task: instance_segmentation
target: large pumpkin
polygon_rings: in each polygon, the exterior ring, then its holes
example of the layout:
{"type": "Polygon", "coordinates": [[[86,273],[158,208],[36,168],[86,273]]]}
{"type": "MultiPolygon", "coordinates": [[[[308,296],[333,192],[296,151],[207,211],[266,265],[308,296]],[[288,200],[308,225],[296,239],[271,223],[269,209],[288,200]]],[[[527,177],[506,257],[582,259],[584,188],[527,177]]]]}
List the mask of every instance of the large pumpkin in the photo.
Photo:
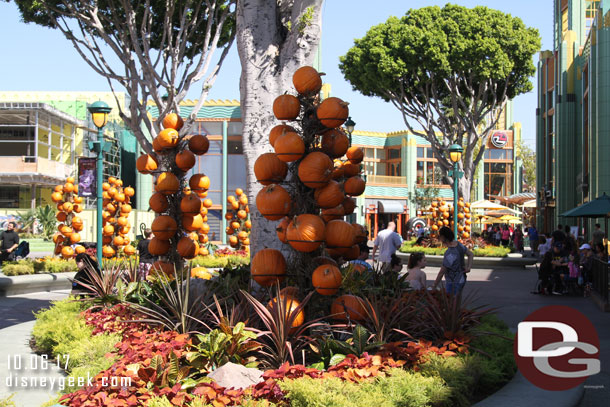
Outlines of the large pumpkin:
{"type": "Polygon", "coordinates": [[[296,132],[287,132],[275,140],[274,146],[275,152],[280,160],[287,162],[295,161],[301,158],[305,151],[305,145],[303,140],[296,132]]]}
{"type": "Polygon", "coordinates": [[[321,208],[326,209],[335,207],[341,204],[344,200],[345,196],[341,188],[340,184],[333,180],[331,180],[327,185],[321,188],[316,189],[314,193],[314,197],[318,206],[321,208]]]}
{"type": "Polygon", "coordinates": [[[160,239],[154,236],[150,241],[148,246],[148,250],[151,255],[156,256],[166,255],[170,248],[170,244],[168,240],[160,239]]]}
{"type": "Polygon", "coordinates": [[[303,252],[310,252],[317,249],[325,239],[325,225],[323,220],[319,216],[310,214],[303,214],[295,217],[288,227],[286,233],[287,241],[293,249],[303,252]]]}
{"type": "Polygon", "coordinates": [[[188,146],[190,151],[197,155],[201,155],[205,154],[208,150],[210,145],[208,138],[204,135],[193,135],[189,140],[188,146]]]}
{"type": "Polygon", "coordinates": [[[308,187],[313,188],[320,188],[326,185],[330,181],[333,168],[333,163],[327,155],[321,152],[311,152],[299,163],[298,172],[298,176],[302,183],[308,187]]]}
{"type": "Polygon", "coordinates": [[[348,103],[336,97],[330,97],[323,100],[317,108],[316,115],[318,119],[326,128],[333,128],[341,126],[346,120],[349,114],[348,103]]]}
{"type": "Polygon", "coordinates": [[[360,250],[359,245],[355,244],[346,250],[344,250],[343,257],[346,260],[356,260],[360,255],[360,250]]]}
{"type": "Polygon", "coordinates": [[[324,208],[321,212],[321,216],[325,222],[329,222],[329,221],[337,219],[341,219],[343,218],[345,214],[344,209],[342,205],[339,205],[333,208],[325,209],[324,208]]]}
{"type": "Polygon", "coordinates": [[[148,154],[142,154],[136,161],[136,168],[140,173],[147,174],[158,169],[158,162],[155,157],[148,154]]]}
{"type": "Polygon", "coordinates": [[[328,264],[317,266],[312,275],[312,283],[317,292],[322,295],[332,295],[336,294],[342,282],[342,275],[339,269],[335,266],[328,264]]]}
{"type": "Polygon", "coordinates": [[[169,172],[162,172],[157,179],[155,188],[156,192],[160,192],[166,195],[171,195],[177,193],[180,189],[180,183],[177,177],[173,173],[169,172]]]}
{"type": "Polygon", "coordinates": [[[194,166],[196,161],[195,154],[188,150],[183,150],[176,154],[175,158],[175,162],[178,168],[185,172],[189,170],[194,166]]]}
{"type": "Polygon", "coordinates": [[[278,183],[284,180],[288,171],[288,166],[284,161],[280,160],[276,154],[272,153],[266,153],[259,156],[255,162],[254,167],[254,171],[257,181],[263,185],[269,185],[274,183],[278,183]]]}
{"type": "Polygon", "coordinates": [[[183,258],[188,259],[194,258],[197,254],[199,249],[198,243],[186,236],[183,236],[178,242],[177,247],[177,251],[183,258]]]}
{"type": "Polygon", "coordinates": [[[334,158],[342,157],[345,154],[349,147],[349,138],[344,132],[339,129],[333,129],[324,133],[321,140],[322,150],[334,158]]]}
{"type": "Polygon", "coordinates": [[[178,229],[176,221],[172,217],[165,215],[161,215],[154,219],[151,225],[151,229],[156,238],[163,240],[167,240],[173,237],[176,233],[178,229]]]}
{"type": "Polygon", "coordinates": [[[291,328],[289,333],[295,332],[299,326],[303,324],[305,320],[304,310],[301,308],[295,316],[296,309],[300,306],[300,302],[293,296],[285,294],[280,294],[279,298],[276,297],[269,301],[267,306],[272,313],[277,312],[277,307],[281,306],[285,314],[286,320],[292,318],[291,328]]]}
{"type": "Polygon", "coordinates": [[[183,215],[181,221],[182,219],[182,226],[185,230],[190,231],[197,231],[203,227],[203,218],[199,213],[194,215],[188,214],[183,215]]]}
{"type": "Polygon", "coordinates": [[[363,161],[364,155],[362,148],[353,146],[347,150],[346,155],[347,159],[352,163],[355,164],[359,164],[363,161]]]}
{"type": "Polygon", "coordinates": [[[282,187],[275,184],[271,184],[260,190],[256,198],[256,205],[262,216],[269,220],[277,220],[287,215],[290,211],[292,206],[292,202],[290,194],[282,187]]]}
{"type": "Polygon", "coordinates": [[[326,232],[325,239],[327,248],[344,249],[347,251],[354,244],[355,236],[353,227],[348,223],[342,220],[331,220],[326,225],[326,232]]]}
{"type": "Polygon", "coordinates": [[[269,142],[272,147],[273,147],[275,142],[279,137],[288,132],[292,132],[296,133],[298,131],[293,127],[288,125],[282,124],[281,125],[277,125],[271,129],[270,133],[269,134],[269,142]]]}
{"type": "Polygon", "coordinates": [[[368,239],[367,231],[365,227],[359,224],[353,222],[352,227],[354,231],[355,241],[355,243],[365,243],[368,239]]]}
{"type": "Polygon", "coordinates": [[[257,252],[252,259],[250,268],[252,279],[262,286],[270,286],[284,279],[286,272],[286,262],[282,253],[278,250],[266,248],[257,252]]]}
{"type": "Polygon", "coordinates": [[[203,174],[195,174],[189,178],[189,185],[192,191],[196,192],[203,191],[207,191],[210,186],[210,181],[209,177],[203,174]]]}
{"type": "Polygon", "coordinates": [[[192,194],[184,195],[181,200],[180,207],[181,212],[185,214],[199,214],[202,207],[202,203],[200,199],[196,195],[191,193],[192,194]]]}
{"type": "Polygon", "coordinates": [[[172,148],[177,146],[179,139],[179,134],[177,130],[171,128],[167,128],[158,133],[157,137],[159,145],[163,148],[166,149],[172,148]]]}
{"type": "Polygon", "coordinates": [[[344,171],[344,176],[347,178],[355,176],[359,174],[361,170],[361,168],[360,164],[354,164],[350,162],[345,162],[342,167],[344,171]]]}
{"type": "Polygon", "coordinates": [[[276,231],[278,239],[283,243],[287,243],[287,237],[286,235],[287,229],[291,221],[289,217],[284,217],[281,221],[276,228],[276,231]]]}
{"type": "Polygon", "coordinates": [[[354,196],[358,196],[364,193],[366,185],[365,181],[361,177],[357,176],[353,176],[346,180],[344,184],[344,190],[347,195],[354,196]]]}
{"type": "Polygon", "coordinates": [[[179,130],[183,127],[184,123],[183,119],[177,114],[175,113],[168,113],[164,118],[162,122],[163,127],[166,129],[170,128],[172,129],[179,130]]]}
{"type": "Polygon", "coordinates": [[[278,96],[274,101],[273,106],[273,112],[277,119],[282,120],[293,120],[297,118],[300,112],[300,103],[297,97],[290,95],[287,94],[278,96]]]}
{"type": "Polygon", "coordinates": [[[339,297],[331,304],[331,313],[335,319],[342,320],[347,320],[348,318],[355,321],[361,321],[365,319],[366,313],[362,300],[356,296],[347,294],[339,297]]]}
{"type": "Polygon", "coordinates": [[[294,86],[298,93],[304,95],[309,95],[319,93],[322,87],[322,81],[321,76],[325,74],[319,73],[316,69],[310,66],[303,66],[295,71],[292,78],[294,86]]]}
{"type": "Polygon", "coordinates": [[[356,201],[355,199],[350,197],[346,197],[343,202],[342,205],[344,209],[345,215],[348,215],[353,213],[356,207],[356,201]]]}

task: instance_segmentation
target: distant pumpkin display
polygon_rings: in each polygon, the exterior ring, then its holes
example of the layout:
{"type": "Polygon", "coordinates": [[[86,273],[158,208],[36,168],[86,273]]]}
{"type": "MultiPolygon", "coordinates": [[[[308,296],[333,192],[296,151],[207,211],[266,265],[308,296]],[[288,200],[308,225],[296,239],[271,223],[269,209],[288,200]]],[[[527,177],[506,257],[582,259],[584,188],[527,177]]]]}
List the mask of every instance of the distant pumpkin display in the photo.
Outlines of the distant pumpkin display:
{"type": "Polygon", "coordinates": [[[229,238],[229,244],[233,249],[249,250],[250,242],[249,238],[251,227],[251,222],[249,218],[249,209],[247,196],[241,188],[237,188],[235,192],[235,196],[231,195],[226,199],[231,206],[227,211],[225,218],[230,225],[226,228],[226,232],[229,238]],[[237,203],[237,207],[233,207],[233,203],[237,203]]]}
{"type": "MultiPolygon", "coordinates": [[[[427,210],[427,218],[429,219],[431,232],[433,236],[438,236],[438,232],[441,227],[445,226],[450,227],[453,231],[455,219],[454,218],[454,207],[446,202],[443,198],[438,198],[433,200],[427,210]]],[[[457,216],[457,224],[458,234],[457,239],[461,240],[470,238],[472,219],[471,208],[471,204],[460,197],[457,204],[458,213],[457,216]]]]}

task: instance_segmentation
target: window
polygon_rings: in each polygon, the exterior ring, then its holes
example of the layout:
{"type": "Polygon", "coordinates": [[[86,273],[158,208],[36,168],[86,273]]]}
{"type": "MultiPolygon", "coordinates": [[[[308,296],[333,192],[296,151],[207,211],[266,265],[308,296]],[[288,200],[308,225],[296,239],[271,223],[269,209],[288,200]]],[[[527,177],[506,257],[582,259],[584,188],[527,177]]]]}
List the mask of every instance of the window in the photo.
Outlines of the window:
{"type": "Polygon", "coordinates": [[[219,122],[197,121],[197,134],[216,135],[222,135],[223,122],[219,122]]]}
{"type": "Polygon", "coordinates": [[[1,129],[0,130],[0,140],[12,141],[12,143],[4,143],[0,144],[2,147],[0,150],[0,156],[35,156],[34,133],[34,127],[26,127],[16,128],[6,127],[1,129]]]}
{"type": "Polygon", "coordinates": [[[364,173],[367,175],[374,175],[374,171],[375,163],[371,161],[364,161],[363,163],[364,169],[364,173]]]}
{"type": "Polygon", "coordinates": [[[433,151],[433,149],[431,148],[427,148],[426,150],[426,154],[427,158],[435,158],[433,151]]]}
{"type": "Polygon", "coordinates": [[[389,176],[401,176],[401,167],[400,162],[395,162],[397,163],[388,163],[388,168],[389,176]]]}
{"type": "Polygon", "coordinates": [[[401,155],[401,151],[400,148],[391,148],[389,149],[388,150],[388,159],[400,159],[401,155]]]}
{"type": "Polygon", "coordinates": [[[240,122],[228,122],[227,131],[228,135],[231,136],[241,136],[243,132],[243,124],[240,122]]]}
{"type": "Polygon", "coordinates": [[[206,175],[210,178],[210,188],[208,192],[208,197],[212,200],[214,204],[222,204],[221,190],[222,190],[222,140],[210,140],[210,147],[208,151],[205,155],[197,157],[197,163],[193,169],[193,173],[202,173],[206,175]]]}
{"type": "Polygon", "coordinates": [[[425,156],[424,152],[424,148],[422,147],[417,147],[417,158],[424,158],[425,156]]]}
{"type": "Polygon", "coordinates": [[[1,207],[6,208],[19,208],[19,186],[12,186],[4,185],[0,190],[0,203],[1,207]]]}
{"type": "Polygon", "coordinates": [[[243,147],[241,139],[239,140],[228,140],[227,145],[227,154],[243,154],[243,147]]]}
{"type": "Polygon", "coordinates": [[[375,157],[375,149],[373,148],[364,148],[364,153],[365,153],[364,157],[370,159],[374,159],[375,157]]]}
{"type": "Polygon", "coordinates": [[[417,164],[417,179],[416,183],[419,185],[423,185],[424,183],[424,162],[422,161],[418,161],[417,164]]]}
{"type": "Polygon", "coordinates": [[[512,194],[512,164],[508,163],[485,163],[484,169],[485,173],[484,178],[484,195],[485,199],[489,199],[489,195],[497,195],[506,196],[512,194]]]}
{"type": "MultiPolygon", "coordinates": [[[[243,154],[229,154],[227,158],[228,160],[227,174],[228,182],[228,189],[229,193],[234,190],[238,188],[246,189],[247,183],[245,158],[243,154]]],[[[216,203],[221,204],[221,202],[219,201],[216,203]]]]}
{"type": "Polygon", "coordinates": [[[377,159],[384,160],[386,159],[386,150],[384,149],[377,149],[377,159]]]}
{"type": "Polygon", "coordinates": [[[485,159],[498,160],[503,160],[512,159],[512,150],[498,149],[487,149],[484,154],[485,159]],[[508,153],[510,150],[510,154],[508,153]]]}

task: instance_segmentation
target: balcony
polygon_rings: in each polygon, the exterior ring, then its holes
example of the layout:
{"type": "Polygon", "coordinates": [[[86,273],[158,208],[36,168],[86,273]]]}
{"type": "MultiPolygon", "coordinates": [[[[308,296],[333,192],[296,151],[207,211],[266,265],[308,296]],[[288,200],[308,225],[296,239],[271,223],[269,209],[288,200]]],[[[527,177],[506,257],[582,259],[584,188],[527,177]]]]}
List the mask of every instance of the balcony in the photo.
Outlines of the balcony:
{"type": "Polygon", "coordinates": [[[35,184],[52,186],[64,182],[66,178],[72,174],[74,170],[73,166],[39,157],[27,156],[7,156],[0,158],[0,184],[35,184]]]}
{"type": "Polygon", "coordinates": [[[398,176],[373,175],[367,175],[367,184],[370,185],[396,186],[407,186],[407,181],[406,177],[398,176]]]}

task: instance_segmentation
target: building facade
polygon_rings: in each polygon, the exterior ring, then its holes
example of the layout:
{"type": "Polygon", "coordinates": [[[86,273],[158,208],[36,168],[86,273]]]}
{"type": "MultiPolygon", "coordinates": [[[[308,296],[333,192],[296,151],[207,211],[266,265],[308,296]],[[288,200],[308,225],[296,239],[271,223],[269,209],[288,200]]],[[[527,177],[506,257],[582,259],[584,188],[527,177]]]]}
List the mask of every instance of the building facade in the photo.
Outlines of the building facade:
{"type": "Polygon", "coordinates": [[[561,218],[561,214],[610,190],[610,13],[610,0],[554,0],[554,49],[541,52],[538,65],[537,152],[538,228],[549,233],[558,223],[575,225],[576,219],[561,218]]]}

